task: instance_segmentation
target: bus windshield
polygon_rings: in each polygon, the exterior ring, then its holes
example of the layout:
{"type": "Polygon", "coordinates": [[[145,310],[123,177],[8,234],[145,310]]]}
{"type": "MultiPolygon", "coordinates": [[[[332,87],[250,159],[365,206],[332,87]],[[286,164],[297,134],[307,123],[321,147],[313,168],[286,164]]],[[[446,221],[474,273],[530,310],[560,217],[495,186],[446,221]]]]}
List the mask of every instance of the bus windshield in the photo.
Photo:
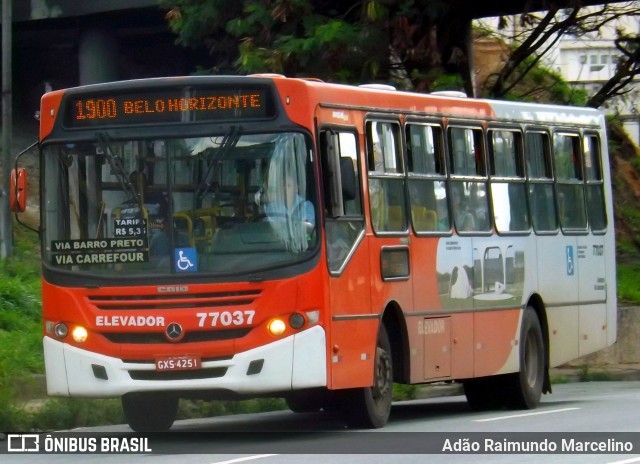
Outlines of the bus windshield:
{"type": "Polygon", "coordinates": [[[71,272],[124,276],[140,274],[165,274],[186,272],[231,274],[253,272],[299,261],[313,252],[318,241],[316,230],[317,198],[310,162],[311,152],[309,139],[300,133],[246,133],[233,126],[226,134],[208,137],[132,140],[113,139],[99,132],[96,141],[77,143],[53,143],[43,146],[44,185],[43,244],[45,262],[55,268],[71,272]]]}

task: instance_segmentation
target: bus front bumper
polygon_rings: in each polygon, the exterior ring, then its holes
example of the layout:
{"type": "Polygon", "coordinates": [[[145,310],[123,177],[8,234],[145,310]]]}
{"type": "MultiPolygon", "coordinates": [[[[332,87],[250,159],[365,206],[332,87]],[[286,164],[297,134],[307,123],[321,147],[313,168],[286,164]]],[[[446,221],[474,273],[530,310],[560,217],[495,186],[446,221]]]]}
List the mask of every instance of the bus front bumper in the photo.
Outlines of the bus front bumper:
{"type": "Polygon", "coordinates": [[[326,338],[324,330],[320,325],[258,348],[235,354],[231,359],[202,362],[201,370],[216,373],[207,378],[197,371],[188,371],[179,379],[163,379],[155,375],[155,363],[133,363],[87,351],[44,336],[43,340],[48,394],[54,396],[100,398],[117,397],[129,392],[144,391],[162,391],[217,390],[244,395],[278,393],[298,389],[327,386],[326,355],[326,338]],[[190,378],[189,372],[197,373],[190,378]]]}

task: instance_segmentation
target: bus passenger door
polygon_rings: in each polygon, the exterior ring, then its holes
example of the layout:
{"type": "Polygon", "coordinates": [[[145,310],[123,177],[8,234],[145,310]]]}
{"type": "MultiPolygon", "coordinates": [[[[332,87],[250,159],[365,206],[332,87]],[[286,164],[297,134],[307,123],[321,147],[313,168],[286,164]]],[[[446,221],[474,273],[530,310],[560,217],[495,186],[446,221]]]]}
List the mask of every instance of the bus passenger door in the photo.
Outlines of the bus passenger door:
{"type": "Polygon", "coordinates": [[[353,131],[327,129],[320,132],[320,154],[322,163],[325,198],[326,257],[329,274],[328,283],[328,305],[331,320],[328,336],[329,387],[334,389],[366,386],[370,383],[373,370],[373,355],[362,347],[376,343],[363,339],[365,333],[376,333],[378,320],[370,316],[369,263],[368,243],[365,238],[357,132],[353,131]]]}

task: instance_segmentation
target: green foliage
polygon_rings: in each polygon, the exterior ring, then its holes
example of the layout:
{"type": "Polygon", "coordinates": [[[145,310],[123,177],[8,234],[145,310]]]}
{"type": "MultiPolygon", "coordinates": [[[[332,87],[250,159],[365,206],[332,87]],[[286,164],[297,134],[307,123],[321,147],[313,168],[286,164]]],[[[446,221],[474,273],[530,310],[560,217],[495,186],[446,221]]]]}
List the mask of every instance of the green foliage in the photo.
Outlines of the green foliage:
{"type": "Polygon", "coordinates": [[[23,228],[22,234],[16,237],[14,255],[8,259],[0,262],[0,384],[9,379],[13,379],[26,373],[39,372],[42,368],[40,311],[41,307],[39,257],[37,257],[37,236],[30,232],[26,235],[23,228]]]}
{"type": "Polygon", "coordinates": [[[518,81],[506,94],[498,97],[514,101],[520,101],[550,103],[575,106],[585,106],[588,100],[589,95],[584,89],[571,85],[565,81],[561,75],[543,66],[539,63],[535,63],[535,57],[529,57],[517,67],[512,79],[518,81]]]}
{"type": "Polygon", "coordinates": [[[447,90],[463,90],[465,85],[461,76],[457,74],[440,74],[434,78],[430,88],[432,91],[447,90]]]}
{"type": "MultiPolygon", "coordinates": [[[[220,60],[233,64],[236,71],[242,73],[275,72],[293,76],[312,76],[327,80],[350,82],[375,80],[388,71],[389,28],[391,15],[387,2],[368,0],[361,8],[351,3],[332,2],[324,4],[307,0],[279,0],[272,2],[257,0],[246,0],[235,2],[220,0],[161,0],[161,5],[170,10],[167,16],[171,29],[177,34],[179,43],[195,47],[205,44],[216,58],[216,65],[212,67],[212,72],[217,72],[221,66],[220,60]]],[[[408,13],[406,8],[402,8],[403,15],[408,13]]]]}
{"type": "Polygon", "coordinates": [[[285,401],[279,398],[264,398],[239,401],[212,401],[190,400],[181,400],[179,404],[178,419],[186,419],[200,417],[214,417],[238,414],[245,414],[265,412],[287,409],[285,401]]]}
{"type": "Polygon", "coordinates": [[[73,399],[66,398],[62,399],[51,399],[46,401],[41,409],[38,410],[33,416],[33,422],[35,427],[45,430],[58,430],[89,426],[119,424],[124,422],[124,417],[122,411],[121,404],[119,399],[73,399]]]}
{"type": "Polygon", "coordinates": [[[640,251],[636,243],[631,242],[627,240],[621,238],[616,240],[616,252],[618,259],[618,271],[620,271],[620,267],[624,264],[625,265],[630,262],[640,261],[640,251]]]}
{"type": "Polygon", "coordinates": [[[579,374],[579,382],[604,381],[609,381],[613,380],[612,375],[606,372],[591,371],[589,365],[585,365],[581,367],[579,374]]]}
{"type": "Polygon", "coordinates": [[[417,387],[416,385],[412,385],[393,383],[393,401],[403,401],[412,400],[416,398],[417,387]]]}
{"type": "Polygon", "coordinates": [[[5,327],[0,329],[0,385],[3,381],[14,382],[16,378],[30,374],[42,372],[43,367],[42,342],[41,328],[39,323],[32,321],[21,321],[21,315],[15,311],[9,310],[1,310],[0,314],[5,327]]]}
{"type": "Polygon", "coordinates": [[[40,277],[37,235],[22,228],[16,232],[14,255],[8,259],[0,262],[0,402],[3,406],[0,410],[0,430],[27,430],[22,427],[28,426],[29,415],[22,407],[18,398],[31,390],[32,375],[43,371],[42,340],[40,318],[40,277]]]}
{"type": "Polygon", "coordinates": [[[16,404],[13,392],[0,382],[0,403],[2,406],[0,409],[0,430],[5,431],[13,431],[17,432],[33,430],[30,413],[24,409],[21,404],[16,404]]]}
{"type": "MultiPolygon", "coordinates": [[[[616,210],[624,221],[626,225],[636,232],[636,235],[640,234],[640,212],[634,205],[624,204],[620,204],[616,206],[616,210]]],[[[640,238],[640,235],[637,237],[640,238]]]]}
{"type": "MultiPolygon", "coordinates": [[[[466,67],[470,60],[464,53],[466,27],[454,4],[439,0],[409,0],[394,2],[383,0],[366,0],[362,2],[314,2],[306,0],[159,0],[161,6],[168,10],[167,17],[170,28],[177,34],[178,42],[191,47],[208,47],[213,61],[209,67],[211,73],[245,73],[274,72],[292,76],[309,76],[331,81],[354,83],[380,81],[394,83],[400,87],[420,91],[473,89],[466,67]],[[456,73],[458,78],[450,78],[449,73],[456,73]]],[[[483,93],[487,97],[523,101],[536,101],[585,106],[589,101],[586,91],[569,85],[552,72],[539,65],[536,54],[544,49],[537,46],[545,40],[534,40],[515,45],[509,62],[495,77],[483,93]]],[[[495,35],[494,31],[479,29],[475,31],[477,37],[495,35]]]]}
{"type": "Polygon", "coordinates": [[[552,385],[563,384],[570,383],[570,378],[566,376],[562,375],[555,375],[551,377],[551,381],[552,385]]]}
{"type": "Polygon", "coordinates": [[[640,273],[640,264],[636,262],[631,264],[623,263],[619,263],[617,267],[617,294],[620,301],[632,304],[640,304],[640,288],[638,285],[638,276],[640,273]]]}

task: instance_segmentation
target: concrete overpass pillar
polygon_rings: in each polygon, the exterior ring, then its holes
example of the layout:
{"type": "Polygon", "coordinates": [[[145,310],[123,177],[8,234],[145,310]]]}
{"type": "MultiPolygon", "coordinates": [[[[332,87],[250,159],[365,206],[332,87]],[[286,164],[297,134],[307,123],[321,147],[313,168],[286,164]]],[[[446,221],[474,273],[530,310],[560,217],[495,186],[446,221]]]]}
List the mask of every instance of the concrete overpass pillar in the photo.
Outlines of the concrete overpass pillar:
{"type": "Polygon", "coordinates": [[[81,35],[79,49],[79,84],[84,85],[118,80],[118,40],[115,32],[97,26],[86,29],[81,35]]]}

